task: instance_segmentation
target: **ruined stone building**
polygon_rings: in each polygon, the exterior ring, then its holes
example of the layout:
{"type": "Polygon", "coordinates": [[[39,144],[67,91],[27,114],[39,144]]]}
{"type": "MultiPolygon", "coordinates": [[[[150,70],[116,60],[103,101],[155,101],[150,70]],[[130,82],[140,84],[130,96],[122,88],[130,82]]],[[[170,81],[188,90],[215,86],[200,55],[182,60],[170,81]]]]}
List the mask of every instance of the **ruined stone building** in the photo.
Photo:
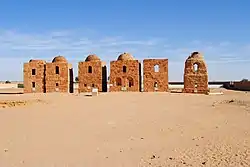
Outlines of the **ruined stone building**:
{"type": "Polygon", "coordinates": [[[72,65],[68,63],[66,59],[62,56],[56,56],[52,61],[52,63],[46,63],[45,77],[46,83],[46,92],[58,92],[73,93],[73,70],[72,65]]]}
{"type": "Polygon", "coordinates": [[[134,59],[133,56],[128,53],[123,53],[118,57],[117,61],[111,61],[110,64],[110,90],[111,92],[118,91],[130,91],[137,92],[141,91],[141,65],[139,61],[134,59]]]}
{"type": "Polygon", "coordinates": [[[31,60],[27,63],[24,63],[23,71],[24,83],[24,93],[30,93],[34,92],[41,93],[45,93],[45,67],[46,62],[42,60],[31,60]]]}
{"type": "MultiPolygon", "coordinates": [[[[62,56],[56,56],[51,63],[46,62],[42,60],[31,60],[24,64],[23,72],[24,78],[24,93],[30,93],[35,92],[40,93],[55,92],[74,93],[73,82],[73,69],[71,64],[62,56]]],[[[141,91],[142,81],[141,70],[141,64],[137,59],[136,61],[130,53],[124,53],[118,56],[118,60],[110,62],[109,90],[110,92],[119,91],[124,91],[137,92],[141,91]]],[[[105,62],[102,62],[98,56],[94,55],[90,55],[83,61],[78,63],[78,92],[91,92],[93,88],[97,88],[99,92],[107,92],[107,68],[105,62]]],[[[206,94],[209,92],[208,83],[208,76],[207,67],[202,55],[198,52],[193,52],[187,59],[185,63],[184,76],[184,87],[183,92],[188,93],[202,93],[206,94]]],[[[168,59],[145,59],[143,62],[143,84],[144,92],[155,92],[153,91],[165,92],[169,90],[168,73],[168,59]]]]}
{"type": "Polygon", "coordinates": [[[63,92],[72,93],[73,91],[73,72],[72,65],[68,63],[66,59],[62,56],[58,56],[53,59],[52,63],[46,63],[45,61],[41,60],[30,60],[30,62],[26,63],[24,63],[24,67],[23,71],[24,75],[24,93],[30,93],[34,92],[38,93],[55,92],[63,92]]]}
{"type": "Polygon", "coordinates": [[[89,55],[83,62],[79,62],[78,67],[78,77],[79,81],[78,90],[79,93],[84,92],[91,92],[92,88],[97,88],[99,92],[106,92],[107,90],[107,68],[105,62],[102,62],[98,56],[94,55],[89,55]]]}
{"type": "Polygon", "coordinates": [[[143,62],[143,86],[144,92],[153,92],[155,91],[164,92],[168,91],[168,59],[144,59],[143,62]]]}
{"type": "Polygon", "coordinates": [[[185,63],[184,76],[184,88],[183,92],[188,93],[198,93],[205,94],[209,92],[208,85],[208,76],[207,67],[202,55],[198,52],[193,52],[187,59],[185,63]]]}

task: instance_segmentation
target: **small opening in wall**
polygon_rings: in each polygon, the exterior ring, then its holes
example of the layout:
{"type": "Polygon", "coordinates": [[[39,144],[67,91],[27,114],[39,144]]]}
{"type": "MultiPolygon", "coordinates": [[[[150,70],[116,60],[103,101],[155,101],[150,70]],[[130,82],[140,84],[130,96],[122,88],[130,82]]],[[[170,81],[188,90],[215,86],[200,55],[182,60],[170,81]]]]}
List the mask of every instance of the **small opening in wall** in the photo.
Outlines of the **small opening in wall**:
{"type": "Polygon", "coordinates": [[[123,73],[126,73],[127,71],[127,67],[125,66],[123,66],[123,73]]]}
{"type": "Polygon", "coordinates": [[[196,82],[195,84],[194,87],[194,92],[197,93],[198,89],[197,91],[198,86],[196,82]]]}
{"type": "Polygon", "coordinates": [[[59,66],[56,66],[56,74],[59,74],[59,66]]]}
{"type": "Polygon", "coordinates": [[[134,82],[132,77],[128,77],[128,86],[130,87],[134,86],[134,82]]]}
{"type": "Polygon", "coordinates": [[[88,73],[92,73],[92,66],[88,66],[88,73]]]}
{"type": "Polygon", "coordinates": [[[32,88],[35,88],[35,82],[32,82],[32,88]]]}
{"type": "Polygon", "coordinates": [[[32,69],[32,75],[36,75],[36,69],[32,69]]]}
{"type": "Polygon", "coordinates": [[[95,87],[94,83],[93,85],[92,83],[92,87],[95,87]]]}
{"type": "Polygon", "coordinates": [[[193,66],[193,68],[194,72],[198,72],[198,64],[195,63],[193,66]]]}
{"type": "Polygon", "coordinates": [[[87,84],[84,84],[84,87],[87,87],[87,84]]]}
{"type": "Polygon", "coordinates": [[[154,65],[154,72],[159,72],[159,65],[154,65]]]}
{"type": "Polygon", "coordinates": [[[121,86],[122,84],[121,78],[116,78],[116,84],[117,86],[121,86]]]}
{"type": "Polygon", "coordinates": [[[158,87],[158,83],[156,82],[154,82],[154,88],[157,88],[158,87]]]}
{"type": "Polygon", "coordinates": [[[59,83],[56,83],[56,87],[60,86],[59,85],[59,83]]]}

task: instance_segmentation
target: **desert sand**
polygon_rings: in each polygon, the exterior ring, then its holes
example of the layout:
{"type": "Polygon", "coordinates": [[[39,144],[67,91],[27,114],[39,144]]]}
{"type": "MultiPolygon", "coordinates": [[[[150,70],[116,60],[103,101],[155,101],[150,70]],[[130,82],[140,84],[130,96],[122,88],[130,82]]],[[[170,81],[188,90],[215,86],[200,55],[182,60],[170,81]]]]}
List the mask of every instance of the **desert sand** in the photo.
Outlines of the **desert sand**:
{"type": "Polygon", "coordinates": [[[155,167],[174,166],[207,166],[211,167],[216,166],[229,167],[250,166],[250,93],[223,90],[224,95],[206,95],[159,93],[103,93],[98,96],[90,97],[85,95],[52,93],[48,94],[24,94],[12,95],[4,94],[0,95],[0,167],[123,167],[146,167],[151,166],[155,167]],[[15,101],[20,101],[15,105],[15,101]],[[11,105],[8,105],[11,100],[11,105]]]}

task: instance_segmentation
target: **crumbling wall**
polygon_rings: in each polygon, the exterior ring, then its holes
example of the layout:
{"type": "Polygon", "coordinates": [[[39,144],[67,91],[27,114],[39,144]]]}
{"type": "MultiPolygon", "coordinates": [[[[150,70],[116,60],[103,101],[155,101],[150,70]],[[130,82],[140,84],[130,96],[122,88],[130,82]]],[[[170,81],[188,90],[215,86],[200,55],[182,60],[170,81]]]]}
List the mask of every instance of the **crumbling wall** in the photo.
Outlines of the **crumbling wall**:
{"type": "Polygon", "coordinates": [[[24,86],[24,93],[30,93],[34,92],[39,93],[45,93],[45,63],[47,62],[40,60],[31,60],[30,62],[26,63],[25,62],[23,68],[24,86]],[[32,72],[33,69],[33,74],[32,72]]]}
{"type": "Polygon", "coordinates": [[[184,88],[183,92],[188,93],[197,93],[206,94],[209,92],[208,83],[208,76],[207,67],[202,55],[198,52],[193,52],[187,59],[185,63],[184,76],[184,88]]]}
{"type": "Polygon", "coordinates": [[[168,91],[168,59],[147,59],[143,60],[143,82],[144,88],[143,86],[144,92],[153,92],[155,91],[164,92],[168,91]]]}
{"type": "Polygon", "coordinates": [[[140,73],[140,64],[138,60],[119,60],[117,61],[111,61],[110,64],[110,90],[111,92],[120,91],[128,91],[137,92],[141,91],[140,88],[140,77],[139,79],[140,73]],[[122,68],[126,67],[126,72],[122,71],[125,70],[122,68]],[[121,84],[120,84],[116,81],[120,80],[121,84]]]}

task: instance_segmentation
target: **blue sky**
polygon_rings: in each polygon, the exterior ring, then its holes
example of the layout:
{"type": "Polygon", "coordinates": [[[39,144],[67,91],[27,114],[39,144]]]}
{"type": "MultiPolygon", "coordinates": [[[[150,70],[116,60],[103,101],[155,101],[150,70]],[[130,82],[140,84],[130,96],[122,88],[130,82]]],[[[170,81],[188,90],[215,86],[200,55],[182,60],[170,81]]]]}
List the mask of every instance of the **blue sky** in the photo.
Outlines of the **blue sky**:
{"type": "Polygon", "coordinates": [[[74,0],[68,1],[50,0],[45,0],[38,2],[27,0],[18,1],[10,0],[1,0],[0,5],[0,80],[22,80],[22,73],[23,63],[35,58],[51,61],[55,55],[63,55],[73,64],[75,73],[77,76],[77,62],[85,59],[88,54],[96,54],[108,64],[110,60],[115,60],[121,52],[129,52],[137,59],[142,60],[145,58],[169,58],[169,80],[174,81],[182,81],[184,64],[185,59],[194,51],[200,51],[203,55],[207,63],[210,80],[240,80],[243,78],[250,78],[250,8],[250,0],[243,0],[239,1],[233,0],[211,0],[207,1],[195,0],[131,0],[81,1],[74,0]]]}

